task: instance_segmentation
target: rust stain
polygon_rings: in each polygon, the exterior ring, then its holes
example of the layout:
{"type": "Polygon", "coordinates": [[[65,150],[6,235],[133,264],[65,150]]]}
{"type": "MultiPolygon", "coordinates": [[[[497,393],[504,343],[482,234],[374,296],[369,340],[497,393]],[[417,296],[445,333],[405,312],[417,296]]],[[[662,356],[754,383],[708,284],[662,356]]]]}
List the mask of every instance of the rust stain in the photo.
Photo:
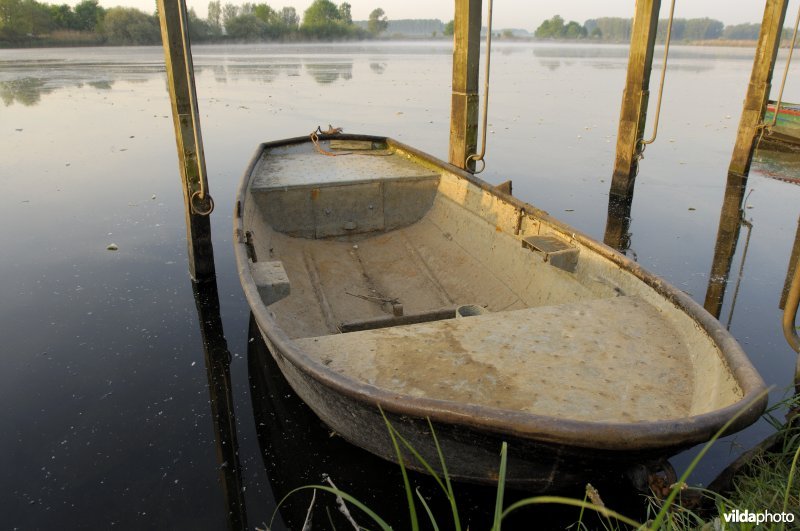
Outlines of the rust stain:
{"type": "Polygon", "coordinates": [[[319,196],[320,191],[319,190],[318,188],[315,188],[311,190],[310,195],[312,200],[316,200],[319,196]]]}

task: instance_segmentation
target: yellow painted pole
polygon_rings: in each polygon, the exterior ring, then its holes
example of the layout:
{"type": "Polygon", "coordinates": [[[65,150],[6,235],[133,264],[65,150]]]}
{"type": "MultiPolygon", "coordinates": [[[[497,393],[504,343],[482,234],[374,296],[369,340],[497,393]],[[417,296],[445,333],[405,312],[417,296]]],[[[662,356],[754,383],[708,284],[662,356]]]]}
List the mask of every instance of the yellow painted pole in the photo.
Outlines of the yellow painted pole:
{"type": "Polygon", "coordinates": [[[481,18],[482,0],[455,0],[454,35],[453,66],[450,131],[449,158],[450,163],[461,168],[474,170],[474,161],[467,162],[467,157],[477,151],[478,116],[478,94],[481,18]]]}
{"type": "Polygon", "coordinates": [[[623,93],[618,130],[615,161],[610,194],[620,200],[630,201],[633,195],[634,183],[638,168],[639,143],[643,138],[649,95],[649,83],[661,0],[636,0],[632,29],[626,83],[623,93]]]}
{"type": "Polygon", "coordinates": [[[194,73],[188,33],[188,18],[184,0],[158,0],[158,7],[176,140],[185,206],[190,277],[198,282],[212,278],[215,274],[209,215],[214,206],[208,191],[205,163],[194,79],[194,73]]]}

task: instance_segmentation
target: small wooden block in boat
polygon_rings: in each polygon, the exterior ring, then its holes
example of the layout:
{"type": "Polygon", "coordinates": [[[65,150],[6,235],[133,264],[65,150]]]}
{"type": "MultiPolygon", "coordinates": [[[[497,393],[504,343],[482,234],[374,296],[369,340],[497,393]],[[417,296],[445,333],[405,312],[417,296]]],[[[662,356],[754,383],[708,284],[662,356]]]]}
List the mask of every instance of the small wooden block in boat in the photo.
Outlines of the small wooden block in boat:
{"type": "Polygon", "coordinates": [[[250,267],[253,278],[259,293],[265,305],[270,305],[290,295],[290,284],[288,276],[281,261],[268,261],[252,263],[251,261],[250,267]]]}

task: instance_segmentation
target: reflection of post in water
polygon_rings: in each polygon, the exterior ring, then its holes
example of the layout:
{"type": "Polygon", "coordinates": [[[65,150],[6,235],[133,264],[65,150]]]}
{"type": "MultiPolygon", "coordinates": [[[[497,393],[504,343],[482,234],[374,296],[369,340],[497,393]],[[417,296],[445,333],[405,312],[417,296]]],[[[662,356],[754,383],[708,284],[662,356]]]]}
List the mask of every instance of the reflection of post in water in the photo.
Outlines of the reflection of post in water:
{"type": "Polygon", "coordinates": [[[626,198],[610,195],[609,198],[607,223],[604,238],[604,243],[625,255],[630,248],[631,244],[631,235],[630,231],[632,202],[630,197],[626,198]]]}
{"type": "Polygon", "coordinates": [[[705,309],[719,319],[731,266],[738,242],[741,224],[745,224],[749,229],[749,223],[743,223],[743,203],[745,196],[747,177],[729,172],[721,213],[713,260],[704,305],[705,309]]]}
{"type": "Polygon", "coordinates": [[[238,445],[230,373],[230,355],[223,332],[216,281],[212,280],[201,283],[192,282],[193,289],[199,320],[209,387],[209,395],[216,442],[217,457],[220,465],[220,481],[222,485],[228,517],[228,526],[230,530],[243,530],[247,528],[246,513],[241,470],[238,455],[238,445]]]}

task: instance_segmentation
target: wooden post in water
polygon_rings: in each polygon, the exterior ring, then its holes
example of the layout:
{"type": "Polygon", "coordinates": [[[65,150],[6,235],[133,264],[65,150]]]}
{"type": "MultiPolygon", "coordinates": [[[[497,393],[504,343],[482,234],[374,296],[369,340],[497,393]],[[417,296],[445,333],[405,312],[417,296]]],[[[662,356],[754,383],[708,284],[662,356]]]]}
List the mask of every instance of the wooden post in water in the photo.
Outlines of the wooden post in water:
{"type": "Polygon", "coordinates": [[[470,161],[468,168],[466,160],[469,155],[476,153],[478,132],[478,91],[480,48],[481,16],[482,0],[455,0],[453,68],[450,131],[449,158],[450,163],[458,167],[470,170],[474,169],[474,162],[470,161]]]}
{"type": "Polygon", "coordinates": [[[744,177],[748,175],[760,123],[761,125],[770,91],[773,72],[788,4],[788,0],[767,0],[755,55],[753,67],[740,121],[735,145],[728,173],[744,177]]]}
{"type": "Polygon", "coordinates": [[[649,83],[661,0],[636,0],[632,29],[626,83],[623,95],[619,122],[614,169],[610,191],[610,195],[620,200],[630,201],[633,195],[634,183],[638,168],[639,143],[643,138],[649,95],[649,83]]]}
{"type": "Polygon", "coordinates": [[[194,73],[188,33],[186,4],[184,0],[157,0],[175,131],[183,190],[186,217],[189,263],[189,271],[193,280],[202,281],[214,277],[215,273],[209,215],[214,206],[207,189],[205,163],[194,79],[194,73]]]}

